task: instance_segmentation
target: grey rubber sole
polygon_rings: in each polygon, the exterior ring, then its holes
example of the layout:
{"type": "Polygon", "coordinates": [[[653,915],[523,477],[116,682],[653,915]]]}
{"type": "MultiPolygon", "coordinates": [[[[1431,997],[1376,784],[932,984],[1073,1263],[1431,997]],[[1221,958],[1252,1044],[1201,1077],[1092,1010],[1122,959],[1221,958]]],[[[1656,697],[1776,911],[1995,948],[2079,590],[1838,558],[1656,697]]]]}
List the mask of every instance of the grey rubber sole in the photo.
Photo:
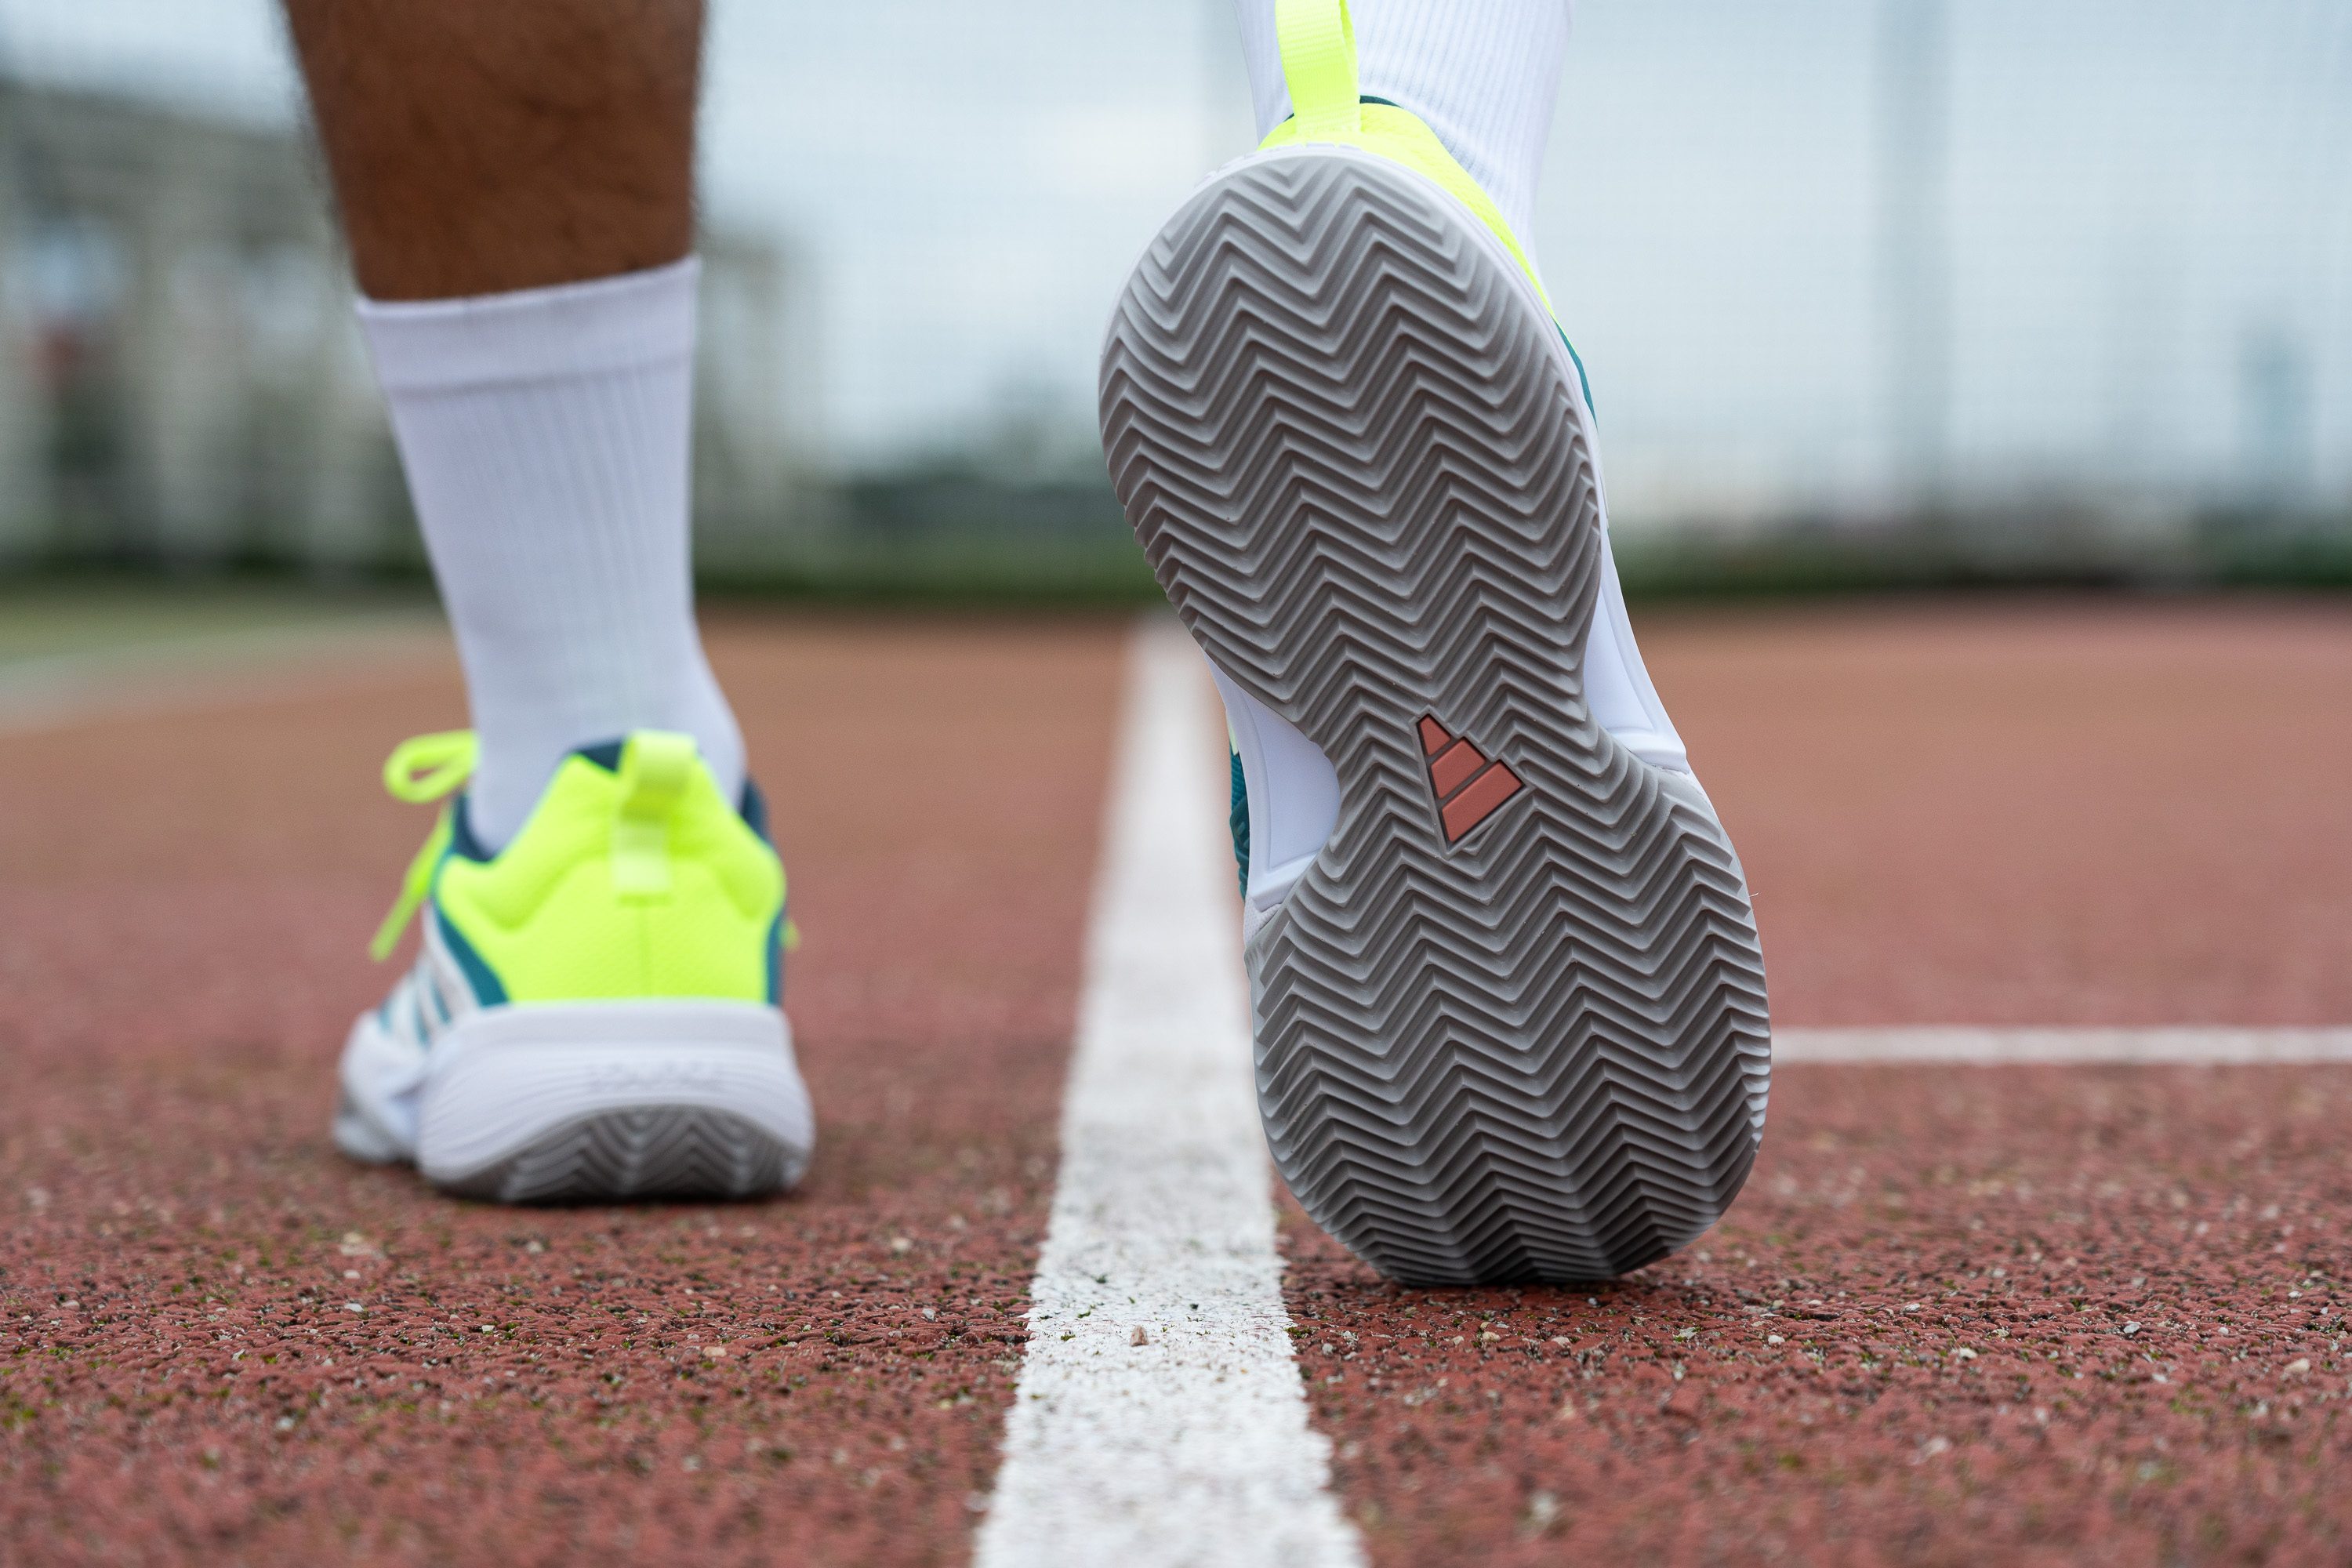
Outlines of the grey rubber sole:
{"type": "Polygon", "coordinates": [[[748,1119],[701,1106],[655,1106],[583,1116],[539,1136],[512,1155],[463,1178],[436,1184],[455,1194],[509,1204],[589,1203],[648,1198],[751,1197],[781,1190],[796,1183],[807,1157],[748,1119]]]}
{"type": "Polygon", "coordinates": [[[1313,1217],[1382,1273],[1409,1283],[1596,1279],[1633,1269],[1687,1243],[1723,1214],[1749,1171],[1765,1117],[1769,1042],[1762,958],[1738,858],[1695,782],[1639,762],[1591,720],[1580,666],[1602,569],[1596,476],[1549,321],[1449,197],[1370,154],[1319,149],[1247,161],[1204,186],[1167,225],[1135,270],[1110,326],[1099,384],[1105,450],[1118,494],[1162,587],[1210,658],[1324,751],[1340,778],[1341,813],[1323,851],[1248,944],[1261,1110],[1276,1165],[1313,1217]]]}

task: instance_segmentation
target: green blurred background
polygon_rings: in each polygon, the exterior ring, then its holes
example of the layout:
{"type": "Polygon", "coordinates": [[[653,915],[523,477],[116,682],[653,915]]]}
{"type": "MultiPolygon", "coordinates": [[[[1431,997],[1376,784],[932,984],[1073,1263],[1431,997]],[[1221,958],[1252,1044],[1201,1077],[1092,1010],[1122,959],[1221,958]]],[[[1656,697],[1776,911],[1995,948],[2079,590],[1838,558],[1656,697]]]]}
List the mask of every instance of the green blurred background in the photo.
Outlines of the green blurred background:
{"type": "MultiPolygon", "coordinates": [[[[1594,382],[1618,552],[1636,596],[2032,584],[2163,586],[2352,583],[2352,8],[2339,0],[1583,0],[1535,246],[1594,382]]],[[[1119,602],[1150,595],[1093,445],[1094,344],[1132,255],[1196,178],[1253,140],[1228,0],[768,6],[714,0],[704,139],[707,273],[697,462],[698,554],[712,593],[893,601],[1119,602]]],[[[302,601],[325,615],[423,581],[421,552],[363,353],[279,26],[267,0],[0,0],[0,616],[28,639],[42,592],[68,582],[118,629],[302,601]]]]}

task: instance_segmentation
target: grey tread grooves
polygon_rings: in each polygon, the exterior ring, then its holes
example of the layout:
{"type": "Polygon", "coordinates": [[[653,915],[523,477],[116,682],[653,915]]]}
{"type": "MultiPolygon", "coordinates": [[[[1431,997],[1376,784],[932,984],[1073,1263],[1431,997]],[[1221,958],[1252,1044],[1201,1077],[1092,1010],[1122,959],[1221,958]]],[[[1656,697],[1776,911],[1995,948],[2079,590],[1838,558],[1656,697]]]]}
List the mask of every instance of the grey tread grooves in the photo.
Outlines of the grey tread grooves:
{"type": "Polygon", "coordinates": [[[1582,695],[1581,651],[1600,587],[1600,509],[1593,462],[1548,317],[1435,186],[1367,154],[1318,150],[1246,161],[1205,185],[1167,225],[1137,267],[1110,325],[1099,387],[1105,451],[1115,487],[1161,586],[1213,661],[1321,748],[1341,780],[1339,821],[1318,858],[1248,945],[1261,1107],[1276,1164],[1310,1215],[1382,1273],[1409,1283],[1577,1280],[1622,1274],[1687,1243],[1721,1215],[1748,1173],[1765,1117],[1769,1042],[1761,954],[1738,858],[1696,784],[1638,761],[1593,722],[1582,695]],[[1514,769],[1527,787],[1449,849],[1415,725],[1424,712],[1514,769]]]}
{"type": "Polygon", "coordinates": [[[540,1134],[518,1152],[463,1178],[440,1184],[451,1193],[504,1203],[587,1203],[652,1197],[748,1197],[781,1190],[796,1181],[806,1157],[746,1118],[701,1106],[650,1106],[584,1115],[540,1134]]]}

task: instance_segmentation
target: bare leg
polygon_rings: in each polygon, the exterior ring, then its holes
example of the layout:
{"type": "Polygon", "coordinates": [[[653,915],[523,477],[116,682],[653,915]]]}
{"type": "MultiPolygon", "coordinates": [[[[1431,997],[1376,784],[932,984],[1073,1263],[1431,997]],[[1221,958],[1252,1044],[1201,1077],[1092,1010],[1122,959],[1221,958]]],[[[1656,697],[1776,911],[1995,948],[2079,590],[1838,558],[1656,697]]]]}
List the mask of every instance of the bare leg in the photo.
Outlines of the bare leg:
{"type": "Polygon", "coordinates": [[[689,438],[698,265],[693,259],[693,141],[703,0],[285,0],[362,294],[359,313],[383,389],[422,531],[465,666],[480,756],[468,791],[469,822],[492,848],[516,834],[567,753],[646,729],[690,733],[724,791],[740,786],[741,737],[704,658],[690,607],[689,438]]]}
{"type": "Polygon", "coordinates": [[[637,271],[680,259],[691,248],[693,139],[703,0],[286,0],[286,9],[340,204],[359,284],[373,300],[397,300],[487,294],[637,271]]]}

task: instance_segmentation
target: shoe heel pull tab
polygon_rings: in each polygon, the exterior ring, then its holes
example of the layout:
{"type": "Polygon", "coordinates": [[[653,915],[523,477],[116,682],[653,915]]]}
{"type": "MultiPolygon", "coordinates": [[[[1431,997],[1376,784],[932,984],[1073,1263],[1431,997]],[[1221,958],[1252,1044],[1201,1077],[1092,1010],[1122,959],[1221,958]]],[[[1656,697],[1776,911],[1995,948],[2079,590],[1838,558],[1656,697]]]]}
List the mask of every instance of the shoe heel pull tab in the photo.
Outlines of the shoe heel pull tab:
{"type": "Polygon", "coordinates": [[[618,771],[619,795],[612,838],[610,863],[614,891],[625,899],[659,900],[671,891],[670,826],[677,808],[693,777],[699,755],[690,736],[666,731],[644,731],[633,733],[625,744],[618,771]]]}
{"type": "Polygon", "coordinates": [[[1276,0],[1275,21],[1279,54],[1301,141],[1330,140],[1360,133],[1362,122],[1356,41],[1347,0],[1276,0]]]}

